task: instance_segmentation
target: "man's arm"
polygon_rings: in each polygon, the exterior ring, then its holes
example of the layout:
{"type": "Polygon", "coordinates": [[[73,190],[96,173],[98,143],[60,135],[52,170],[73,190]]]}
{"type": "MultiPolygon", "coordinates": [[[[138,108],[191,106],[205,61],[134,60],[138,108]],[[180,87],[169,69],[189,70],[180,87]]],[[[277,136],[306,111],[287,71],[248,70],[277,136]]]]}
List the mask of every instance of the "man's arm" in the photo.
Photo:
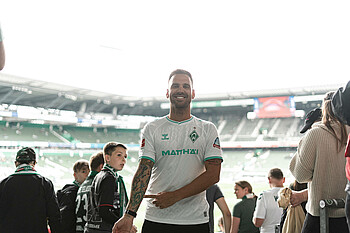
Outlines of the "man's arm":
{"type": "Polygon", "coordinates": [[[253,216],[253,224],[257,227],[261,227],[264,222],[264,221],[266,217],[266,209],[264,197],[263,193],[262,192],[259,196],[257,201],[255,210],[253,216]]]}
{"type": "Polygon", "coordinates": [[[151,175],[152,168],[154,164],[154,162],[150,160],[146,159],[141,159],[138,169],[133,177],[132,186],[130,197],[130,200],[128,204],[127,209],[132,211],[137,212],[138,209],[143,199],[145,193],[147,189],[148,185],[151,175]]]}
{"type": "Polygon", "coordinates": [[[212,185],[218,182],[220,178],[221,162],[223,161],[220,159],[211,159],[206,161],[205,162],[205,167],[206,171],[201,174],[190,183],[179,189],[171,192],[162,192],[155,195],[145,195],[145,198],[154,198],[153,204],[161,209],[166,208],[185,198],[192,196],[204,191],[212,185]]]}
{"type": "Polygon", "coordinates": [[[228,233],[230,232],[231,224],[231,214],[224,197],[221,197],[215,201],[221,211],[223,216],[223,220],[225,229],[224,233],[228,233]]]}
{"type": "Polygon", "coordinates": [[[238,233],[240,221],[240,218],[232,216],[232,224],[230,233],[238,233]]]}
{"type": "Polygon", "coordinates": [[[253,220],[253,224],[257,227],[261,227],[264,221],[264,219],[258,218],[254,218],[253,220]]]}
{"type": "MultiPolygon", "coordinates": [[[[131,190],[130,199],[127,206],[127,210],[130,210],[136,213],[143,199],[145,191],[146,192],[151,175],[152,168],[154,164],[151,160],[145,159],[141,159],[137,170],[133,178],[131,190]]],[[[128,233],[131,231],[134,217],[128,214],[124,214],[123,217],[116,222],[112,230],[113,233],[128,233]]]]}

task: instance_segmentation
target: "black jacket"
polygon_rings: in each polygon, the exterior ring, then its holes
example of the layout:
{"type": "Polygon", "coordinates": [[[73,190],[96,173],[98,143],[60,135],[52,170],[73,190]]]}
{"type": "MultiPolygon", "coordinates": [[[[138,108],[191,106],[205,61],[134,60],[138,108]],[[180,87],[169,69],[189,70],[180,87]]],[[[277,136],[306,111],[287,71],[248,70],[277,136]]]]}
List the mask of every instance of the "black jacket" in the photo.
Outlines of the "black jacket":
{"type": "Polygon", "coordinates": [[[57,191],[57,195],[59,206],[60,211],[62,218],[62,223],[63,229],[65,233],[75,233],[76,231],[76,227],[75,202],[77,194],[77,192],[79,188],[77,185],[73,184],[66,184],[62,189],[57,191]]]}
{"type": "Polygon", "coordinates": [[[120,217],[120,205],[118,187],[116,183],[116,179],[108,169],[104,169],[99,173],[97,174],[92,183],[90,193],[90,197],[88,203],[87,220],[86,227],[84,232],[111,232],[114,224],[120,217]]]}
{"type": "Polygon", "coordinates": [[[17,233],[21,232],[30,233],[48,233],[47,219],[52,233],[61,233],[61,218],[58,206],[57,200],[52,182],[48,179],[38,174],[15,174],[3,179],[0,184],[0,233],[17,233]]]}
{"type": "Polygon", "coordinates": [[[87,211],[88,204],[90,193],[91,186],[94,178],[97,174],[97,172],[95,171],[91,171],[89,175],[79,188],[77,193],[76,204],[76,229],[76,233],[83,233],[85,228],[87,211]]]}

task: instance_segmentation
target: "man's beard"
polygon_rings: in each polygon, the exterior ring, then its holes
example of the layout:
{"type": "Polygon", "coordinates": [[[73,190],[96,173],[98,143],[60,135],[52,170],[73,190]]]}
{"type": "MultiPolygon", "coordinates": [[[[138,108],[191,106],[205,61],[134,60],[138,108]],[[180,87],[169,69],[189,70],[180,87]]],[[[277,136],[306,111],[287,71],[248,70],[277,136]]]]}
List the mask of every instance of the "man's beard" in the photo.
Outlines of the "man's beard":
{"type": "Polygon", "coordinates": [[[172,96],[170,99],[171,104],[177,108],[182,109],[188,108],[189,107],[191,103],[191,99],[188,99],[188,97],[186,97],[183,99],[185,100],[180,102],[176,100],[176,97],[172,96]]]}

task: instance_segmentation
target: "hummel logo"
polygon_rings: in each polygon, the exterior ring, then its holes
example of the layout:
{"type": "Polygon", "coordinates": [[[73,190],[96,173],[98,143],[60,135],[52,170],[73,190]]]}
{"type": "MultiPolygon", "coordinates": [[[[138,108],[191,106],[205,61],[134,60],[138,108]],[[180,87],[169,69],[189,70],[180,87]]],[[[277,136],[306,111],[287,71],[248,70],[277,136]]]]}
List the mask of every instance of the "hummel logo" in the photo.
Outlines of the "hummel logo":
{"type": "Polygon", "coordinates": [[[168,134],[162,134],[162,136],[161,140],[169,140],[168,134]]]}

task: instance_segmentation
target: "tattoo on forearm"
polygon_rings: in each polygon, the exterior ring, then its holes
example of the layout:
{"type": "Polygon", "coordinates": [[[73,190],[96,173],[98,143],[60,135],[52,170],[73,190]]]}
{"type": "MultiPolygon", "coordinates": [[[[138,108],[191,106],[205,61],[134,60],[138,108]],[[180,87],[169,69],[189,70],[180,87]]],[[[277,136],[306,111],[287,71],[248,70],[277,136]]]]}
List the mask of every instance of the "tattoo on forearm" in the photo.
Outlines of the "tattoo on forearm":
{"type": "Polygon", "coordinates": [[[151,175],[152,168],[154,164],[153,162],[147,159],[141,159],[138,169],[135,174],[133,178],[132,184],[132,188],[128,208],[133,211],[137,211],[140,205],[147,188],[151,175]]]}

